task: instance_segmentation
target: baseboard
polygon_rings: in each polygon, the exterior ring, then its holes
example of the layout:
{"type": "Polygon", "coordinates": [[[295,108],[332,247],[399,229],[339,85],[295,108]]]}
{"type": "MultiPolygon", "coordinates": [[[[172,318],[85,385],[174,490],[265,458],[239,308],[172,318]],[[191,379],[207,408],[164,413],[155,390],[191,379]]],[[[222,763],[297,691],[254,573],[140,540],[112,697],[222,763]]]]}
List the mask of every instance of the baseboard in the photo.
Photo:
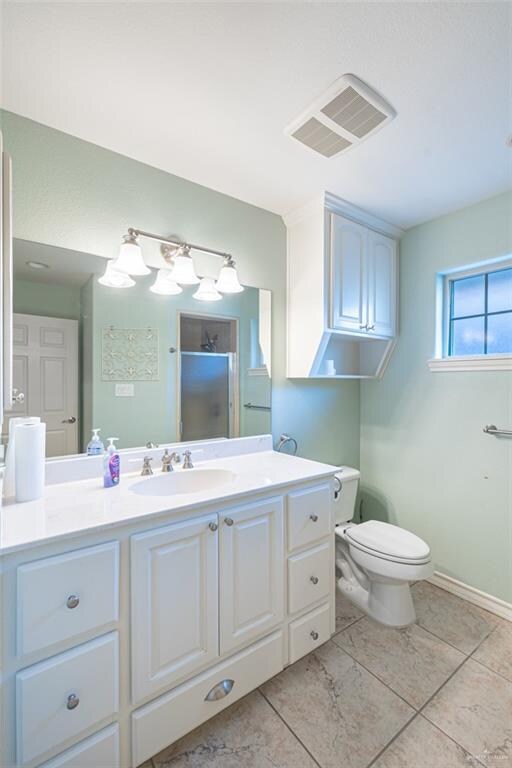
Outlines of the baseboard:
{"type": "Polygon", "coordinates": [[[436,571],[432,577],[426,580],[434,585],[441,588],[506,620],[512,622],[512,604],[506,602],[501,599],[486,593],[453,578],[436,571]]]}

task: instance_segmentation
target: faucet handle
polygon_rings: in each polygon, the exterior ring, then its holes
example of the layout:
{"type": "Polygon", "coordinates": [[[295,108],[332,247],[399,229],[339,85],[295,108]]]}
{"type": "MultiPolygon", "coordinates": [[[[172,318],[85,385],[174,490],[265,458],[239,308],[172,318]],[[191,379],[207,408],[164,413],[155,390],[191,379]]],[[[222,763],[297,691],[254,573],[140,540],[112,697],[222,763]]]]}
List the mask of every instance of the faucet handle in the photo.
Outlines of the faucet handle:
{"type": "Polygon", "coordinates": [[[172,463],[175,456],[174,453],[170,455],[168,449],[166,448],[163,455],[161,460],[162,462],[162,472],[172,472],[173,468],[172,463]]]}
{"type": "Polygon", "coordinates": [[[141,475],[145,476],[146,475],[152,475],[153,471],[151,465],[151,461],[153,461],[153,457],[149,456],[144,456],[143,460],[143,464],[142,468],[141,475]]]}
{"type": "Polygon", "coordinates": [[[183,469],[186,469],[193,468],[193,464],[191,460],[191,458],[192,452],[188,449],[183,452],[184,459],[183,462],[183,469]]]}

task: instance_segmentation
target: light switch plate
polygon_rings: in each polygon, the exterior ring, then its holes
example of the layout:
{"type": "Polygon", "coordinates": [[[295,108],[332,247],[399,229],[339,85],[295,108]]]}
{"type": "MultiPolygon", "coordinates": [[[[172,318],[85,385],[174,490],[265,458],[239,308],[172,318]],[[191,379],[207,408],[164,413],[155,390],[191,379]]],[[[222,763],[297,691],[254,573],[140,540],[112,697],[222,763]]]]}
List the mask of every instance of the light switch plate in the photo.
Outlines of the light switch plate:
{"type": "Polygon", "coordinates": [[[115,397],[134,397],[134,384],[130,383],[125,383],[121,384],[115,384],[115,397]]]}

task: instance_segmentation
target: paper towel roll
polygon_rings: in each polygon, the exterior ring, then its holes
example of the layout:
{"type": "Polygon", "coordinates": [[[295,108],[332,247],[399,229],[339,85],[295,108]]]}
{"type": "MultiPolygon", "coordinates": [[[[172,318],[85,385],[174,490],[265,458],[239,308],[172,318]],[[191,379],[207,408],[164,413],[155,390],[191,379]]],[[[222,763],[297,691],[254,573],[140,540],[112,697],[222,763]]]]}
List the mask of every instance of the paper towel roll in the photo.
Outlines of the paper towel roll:
{"type": "Polygon", "coordinates": [[[45,447],[46,427],[44,423],[24,423],[15,425],[15,493],[17,502],[31,501],[42,497],[44,490],[45,468],[45,447]]]}
{"type": "Polygon", "coordinates": [[[40,417],[12,417],[9,421],[9,432],[5,463],[3,483],[3,497],[7,499],[14,497],[16,492],[15,483],[15,427],[19,424],[37,424],[41,422],[40,417]]]}

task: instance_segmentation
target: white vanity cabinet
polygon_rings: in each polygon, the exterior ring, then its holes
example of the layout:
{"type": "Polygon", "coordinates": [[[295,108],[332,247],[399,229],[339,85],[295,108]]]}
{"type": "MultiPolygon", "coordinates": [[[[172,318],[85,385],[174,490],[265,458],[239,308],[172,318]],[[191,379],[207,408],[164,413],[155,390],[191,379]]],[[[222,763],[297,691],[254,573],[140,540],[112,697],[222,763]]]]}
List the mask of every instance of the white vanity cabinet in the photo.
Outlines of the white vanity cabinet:
{"type": "Polygon", "coordinates": [[[6,555],[0,569],[3,603],[17,614],[1,627],[3,720],[0,724],[0,764],[14,768],[76,768],[101,764],[101,768],[134,768],[281,671],[285,666],[327,641],[334,631],[334,561],[333,480],[323,464],[323,476],[248,492],[223,502],[212,501],[112,525],[105,529],[6,555]]]}
{"type": "Polygon", "coordinates": [[[330,213],[330,269],[331,273],[330,320],[332,329],[392,338],[396,333],[396,313],[397,245],[395,240],[337,214],[330,213]]]}

